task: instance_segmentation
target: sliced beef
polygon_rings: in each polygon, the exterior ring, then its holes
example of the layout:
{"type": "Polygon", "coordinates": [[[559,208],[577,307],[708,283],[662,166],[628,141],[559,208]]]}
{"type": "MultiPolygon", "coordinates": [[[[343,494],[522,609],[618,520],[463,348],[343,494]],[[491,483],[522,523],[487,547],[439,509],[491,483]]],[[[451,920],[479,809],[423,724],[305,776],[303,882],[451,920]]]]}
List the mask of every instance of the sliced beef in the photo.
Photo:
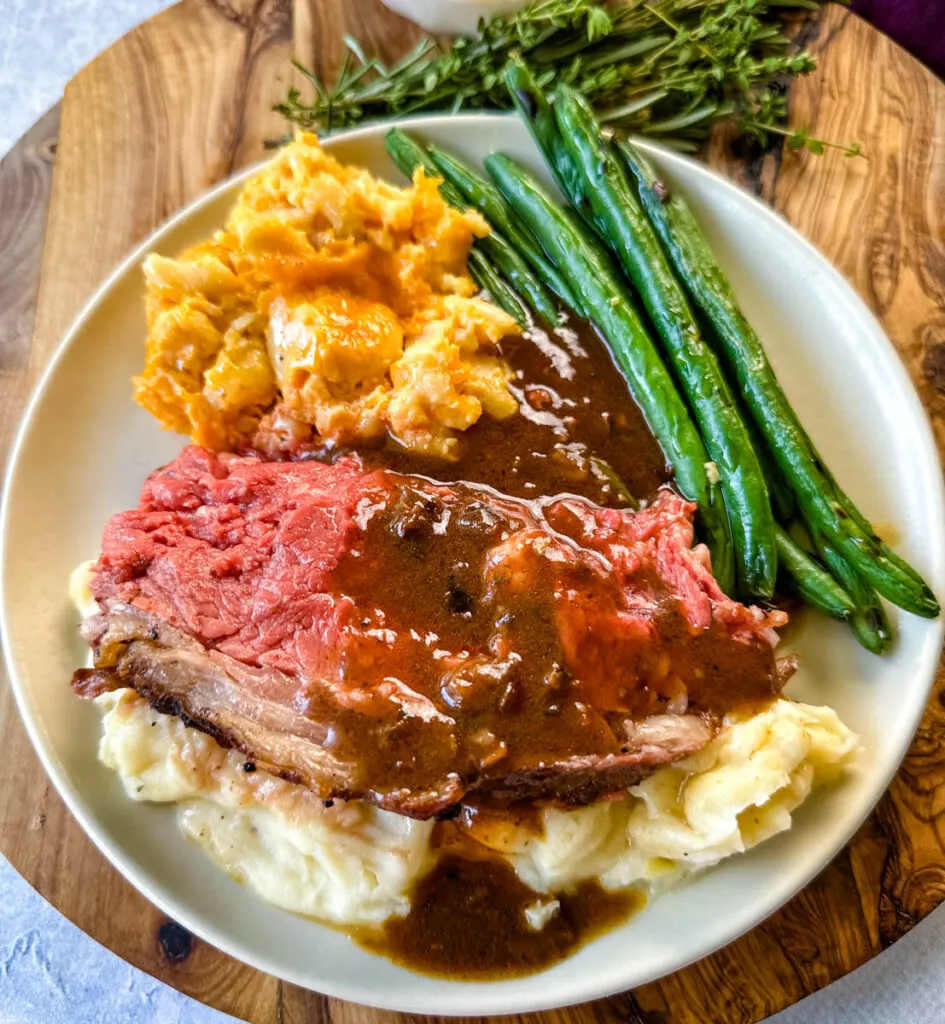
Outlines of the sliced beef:
{"type": "Polygon", "coordinates": [[[147,481],[138,508],[112,517],[92,584],[101,611],[83,627],[94,652],[94,668],[76,673],[74,688],[86,697],[111,687],[132,686],[154,705],[212,734],[275,773],[310,786],[323,797],[366,798],[386,808],[423,819],[443,812],[471,792],[499,800],[546,799],[582,804],[632,784],[659,766],[690,754],[708,742],[726,711],[772,697],[784,682],[772,650],[783,615],[746,607],[724,597],[711,575],[705,548],[692,546],[692,506],[667,489],[643,512],[604,509],[577,497],[525,502],[470,483],[445,485],[384,471],[366,473],[358,461],[283,463],[190,449],[147,481]]]}

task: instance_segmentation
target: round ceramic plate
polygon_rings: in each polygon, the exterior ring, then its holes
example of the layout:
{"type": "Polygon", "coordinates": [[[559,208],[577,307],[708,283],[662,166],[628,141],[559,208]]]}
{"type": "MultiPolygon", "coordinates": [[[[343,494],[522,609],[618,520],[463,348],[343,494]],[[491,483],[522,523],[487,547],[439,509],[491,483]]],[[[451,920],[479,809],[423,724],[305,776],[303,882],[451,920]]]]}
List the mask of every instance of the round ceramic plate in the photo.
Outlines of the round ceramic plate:
{"type": "MultiPolygon", "coordinates": [[[[364,951],[339,933],[269,906],[225,875],[179,834],[173,808],[128,801],[117,780],[96,758],[100,721],[97,709],[73,698],[68,681],[87,655],[65,590],[74,565],[98,554],[101,531],[110,514],[135,505],[143,478],[179,451],[185,439],[164,432],[131,399],[130,377],[141,368],[145,330],[141,260],[149,249],[171,256],[221,227],[242,179],[221,185],[169,222],[126,261],[96,295],[63,342],[29,409],[12,458],[2,517],[2,627],[9,674],[32,741],[61,795],[100,850],[147,897],[199,936],[262,970],[330,995],[395,1010],[440,1014],[488,1014],[537,1010],[595,998],[645,983],[701,957],[751,928],[801,888],[844,845],[887,787],[917,727],[931,684],[942,640],[942,624],[892,612],[899,640],[891,654],[877,659],[859,648],[846,628],[816,615],[806,616],[792,637],[803,665],[787,691],[795,698],[832,705],[861,737],[866,752],[856,773],[803,806],[791,831],[655,900],[629,922],[539,976],[488,983],[461,983],[415,975],[364,951]]],[[[790,398],[828,462],[870,519],[894,528],[898,548],[945,596],[945,538],[941,473],[927,420],[898,357],[865,305],[826,260],[766,207],[694,162],[651,148],[669,183],[690,200],[766,347],[790,398]]],[[[475,161],[494,150],[506,151],[545,176],[537,151],[518,119],[497,115],[419,118],[407,127],[475,161]]],[[[384,152],[382,125],[332,139],[326,146],[338,157],[395,181],[402,180],[384,152]]]]}

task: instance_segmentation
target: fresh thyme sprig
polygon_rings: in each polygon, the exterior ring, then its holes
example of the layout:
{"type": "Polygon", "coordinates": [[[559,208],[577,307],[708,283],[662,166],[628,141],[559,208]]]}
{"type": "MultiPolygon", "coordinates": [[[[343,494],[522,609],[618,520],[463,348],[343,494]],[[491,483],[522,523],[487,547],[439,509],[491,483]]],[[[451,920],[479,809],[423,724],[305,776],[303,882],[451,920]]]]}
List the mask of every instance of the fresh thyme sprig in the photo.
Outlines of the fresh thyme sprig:
{"type": "MultiPolygon", "coordinates": [[[[697,151],[715,122],[734,119],[740,133],[767,142],[772,135],[785,135],[789,147],[821,152],[829,143],[786,128],[785,82],[811,72],[817,66],[809,53],[793,50],[784,30],[783,12],[788,8],[816,8],[816,0],[625,0],[603,4],[598,0],[537,0],[516,14],[481,22],[476,37],[458,39],[445,51],[426,37],[410,53],[390,67],[364,54],[356,40],[345,38],[348,53],[334,84],[330,87],[309,71],[297,65],[312,87],[308,101],[294,88],[276,109],[294,124],[326,133],[365,120],[438,110],[509,109],[510,102],[500,74],[512,53],[520,54],[543,88],[550,92],[561,81],[579,90],[595,108],[599,118],[617,133],[641,133],[685,151],[697,151]]],[[[839,146],[850,155],[859,155],[859,146],[839,146]]]]}

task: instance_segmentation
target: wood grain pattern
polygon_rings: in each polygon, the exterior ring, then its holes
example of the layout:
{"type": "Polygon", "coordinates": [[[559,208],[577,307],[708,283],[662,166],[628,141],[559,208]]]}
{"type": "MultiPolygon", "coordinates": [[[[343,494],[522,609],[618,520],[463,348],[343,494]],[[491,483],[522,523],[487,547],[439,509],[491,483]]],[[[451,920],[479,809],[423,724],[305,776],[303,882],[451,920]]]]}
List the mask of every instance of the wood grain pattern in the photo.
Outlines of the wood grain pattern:
{"type": "MultiPolygon", "coordinates": [[[[0,167],[0,445],[7,446],[28,385],[81,305],[125,252],[171,213],[234,169],[263,156],[263,142],[284,130],[269,108],[290,81],[290,53],[328,73],[340,62],[342,32],[349,32],[390,59],[414,45],[417,29],[371,0],[185,0],[121,40],[74,79],[65,95],[32,348],[28,342],[56,126],[55,114],[45,118],[0,167]]],[[[800,29],[822,64],[817,75],[794,85],[790,94],[791,120],[825,138],[858,139],[870,155],[869,161],[782,151],[732,153],[722,133],[713,138],[706,160],[773,204],[839,267],[882,320],[920,390],[945,458],[945,86],[881,35],[836,6],[800,29]]],[[[945,898],[945,844],[938,828],[945,797],[945,674],[940,670],[935,693],[906,762],[880,806],[841,855],[801,894],[756,931],[707,959],[657,983],[585,1006],[533,1016],[538,1024],[752,1024],[865,962],[903,934],[945,898]]],[[[259,1024],[411,1024],[413,1017],[376,1012],[278,983],[195,941],[136,894],[92,847],[45,781],[4,686],[0,691],[0,732],[6,745],[8,774],[0,799],[0,841],[4,853],[39,890],[83,929],[147,972],[227,1012],[259,1024]]]]}
{"type": "Polygon", "coordinates": [[[0,443],[3,454],[19,419],[27,392],[26,369],[28,363],[34,323],[40,263],[60,120],[58,106],[42,118],[0,164],[0,443]]]}
{"type": "Polygon", "coordinates": [[[377,0],[293,0],[293,34],[295,58],[304,66],[313,69],[326,80],[331,81],[344,59],[345,51],[342,40],[346,34],[361,42],[366,53],[379,56],[384,62],[390,63],[411,49],[423,36],[422,31],[413,23],[395,14],[377,0]]]}
{"type": "MultiPolygon", "coordinates": [[[[24,342],[18,347],[2,335],[4,363],[15,362],[21,402],[27,379],[34,380],[64,330],[112,266],[159,223],[232,170],[263,156],[263,141],[283,131],[270,106],[284,93],[291,46],[291,11],[278,0],[186,0],[128,34],[72,80],[64,97],[32,349],[24,342]]],[[[82,929],[148,973],[238,1017],[267,1024],[276,1021],[280,984],[175,931],[164,916],[123,881],[86,838],[48,783],[22,729],[7,686],[0,689],[0,729],[11,765],[0,804],[2,851],[39,891],[82,929]]],[[[4,163],[0,196],[4,205],[1,232],[17,222],[6,214],[6,204],[15,202],[4,163]]],[[[12,429],[4,390],[2,440],[8,444],[12,429]]],[[[33,233],[38,243],[47,204],[37,203],[40,226],[33,233]]],[[[32,146],[21,148],[28,166],[35,163],[32,146]]],[[[4,244],[3,260],[23,261],[4,244]]],[[[5,299],[9,278],[1,273],[5,299]]],[[[30,253],[38,261],[38,244],[30,253]]]]}

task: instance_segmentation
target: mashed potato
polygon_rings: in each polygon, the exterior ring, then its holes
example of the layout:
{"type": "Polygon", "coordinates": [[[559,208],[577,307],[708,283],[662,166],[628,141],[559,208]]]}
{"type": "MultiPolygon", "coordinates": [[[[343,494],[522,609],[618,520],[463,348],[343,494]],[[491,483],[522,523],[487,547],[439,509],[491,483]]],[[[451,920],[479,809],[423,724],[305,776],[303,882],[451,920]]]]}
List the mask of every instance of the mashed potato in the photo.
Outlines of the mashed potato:
{"type": "Polygon", "coordinates": [[[131,690],[121,690],[96,698],[105,713],[100,759],[118,774],[131,800],[178,803],[181,829],[233,878],[248,885],[266,900],[291,911],[334,923],[355,926],[377,925],[390,916],[407,914],[412,886],[432,865],[430,842],[433,823],[415,821],[356,802],[337,801],[328,807],[309,791],[260,771],[244,771],[244,759],[235,751],[222,749],[211,737],[185,726],[180,720],[155,712],[131,690]]]}
{"type": "Polygon", "coordinates": [[[696,755],[663,768],[632,789],[623,801],[595,804],[569,812],[551,809],[543,811],[544,837],[525,833],[514,849],[506,849],[521,879],[538,891],[565,891],[583,880],[599,877],[604,888],[618,889],[645,883],[656,889],[674,883],[733,854],[743,852],[792,825],[792,813],[816,786],[835,781],[856,756],[857,740],[831,708],[805,705],[782,698],[754,717],[729,719],[720,734],[696,755]]]}
{"type": "Polygon", "coordinates": [[[245,185],[224,230],[172,260],[153,253],[146,261],[148,339],[144,372],[134,380],[135,399],[167,426],[212,449],[235,448],[252,437],[266,410],[278,401],[298,421],[315,427],[325,442],[352,443],[376,440],[387,431],[408,448],[449,459],[456,451],[456,433],[474,424],[483,413],[502,419],[518,409],[508,389],[509,367],[494,353],[497,341],[520,330],[509,315],[475,296],[476,288],[465,267],[470,246],[489,229],[477,212],[452,210],[439,194],[437,181],[418,171],[411,188],[399,188],[378,180],[361,168],[343,166],[322,150],[315,135],[301,134],[245,185]]]}
{"type": "MultiPolygon", "coordinates": [[[[100,759],[117,772],[130,799],[177,803],[183,831],[232,877],[250,886],[264,899],[290,911],[349,926],[375,925],[408,911],[412,886],[433,865],[432,824],[385,812],[358,801],[327,806],[308,791],[259,771],[245,772],[239,753],[222,749],[213,739],[153,710],[131,690],[123,690],[97,698],[105,713],[100,759]]],[[[730,722],[704,750],[689,759],[661,769],[619,801],[601,802],[576,810],[544,809],[544,835],[527,830],[475,828],[474,837],[508,859],[521,879],[538,892],[563,892],[596,877],[606,889],[663,888],[790,827],[791,815],[815,786],[835,780],[854,758],[858,742],[833,711],[780,699],[760,715],[730,722]]],[[[544,924],[557,903],[536,903],[533,928],[544,924]]]]}

